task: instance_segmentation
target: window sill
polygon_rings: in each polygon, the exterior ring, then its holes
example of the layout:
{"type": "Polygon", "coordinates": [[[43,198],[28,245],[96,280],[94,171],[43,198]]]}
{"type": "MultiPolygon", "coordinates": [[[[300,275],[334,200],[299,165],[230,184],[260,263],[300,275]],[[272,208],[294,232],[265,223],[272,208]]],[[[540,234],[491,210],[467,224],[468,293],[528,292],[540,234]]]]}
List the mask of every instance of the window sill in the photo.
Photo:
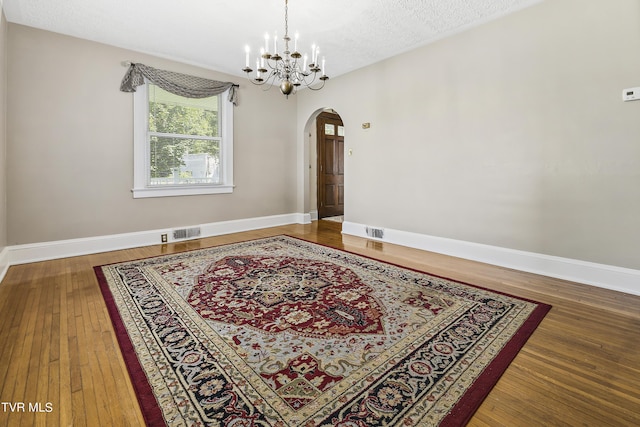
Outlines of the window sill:
{"type": "Polygon", "coordinates": [[[203,195],[212,194],[228,194],[233,192],[234,185],[218,185],[214,186],[189,186],[187,187],[173,186],[166,188],[161,187],[141,188],[135,188],[131,190],[133,194],[133,198],[171,197],[178,196],[203,195]]]}

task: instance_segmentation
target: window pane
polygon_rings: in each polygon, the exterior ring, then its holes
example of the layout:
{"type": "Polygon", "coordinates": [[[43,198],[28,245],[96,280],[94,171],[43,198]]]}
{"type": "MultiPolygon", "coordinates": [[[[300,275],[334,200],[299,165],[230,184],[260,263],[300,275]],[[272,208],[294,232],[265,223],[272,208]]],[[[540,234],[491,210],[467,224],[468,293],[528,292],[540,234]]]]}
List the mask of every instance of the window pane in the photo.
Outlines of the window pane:
{"type": "Polygon", "coordinates": [[[335,126],[332,124],[325,124],[325,135],[335,135],[335,126]]]}
{"type": "Polygon", "coordinates": [[[150,180],[149,184],[153,186],[164,185],[207,184],[220,184],[220,140],[212,140],[176,138],[170,137],[150,136],[150,180]]]}
{"type": "Polygon", "coordinates": [[[186,98],[181,96],[172,94],[152,84],[149,84],[149,131],[154,132],[187,135],[216,137],[220,136],[218,122],[218,96],[199,99],[186,98]]]}
{"type": "Polygon", "coordinates": [[[344,126],[338,126],[338,136],[344,136],[344,126]]]}

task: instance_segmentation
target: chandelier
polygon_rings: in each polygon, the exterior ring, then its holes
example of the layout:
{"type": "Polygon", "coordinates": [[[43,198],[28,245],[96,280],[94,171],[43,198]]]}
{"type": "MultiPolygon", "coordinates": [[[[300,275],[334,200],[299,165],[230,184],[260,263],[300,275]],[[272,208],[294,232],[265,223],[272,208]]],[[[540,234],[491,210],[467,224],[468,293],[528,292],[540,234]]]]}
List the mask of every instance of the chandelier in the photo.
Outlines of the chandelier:
{"type": "Polygon", "coordinates": [[[247,78],[254,84],[259,85],[269,84],[269,88],[278,82],[282,93],[287,97],[291,94],[296,92],[297,88],[303,85],[312,90],[319,90],[323,88],[325,83],[329,78],[326,73],[324,56],[320,67],[319,60],[319,49],[318,45],[312,45],[311,58],[306,54],[302,55],[298,50],[298,34],[296,33],[294,40],[293,52],[290,51],[290,43],[291,39],[288,33],[288,0],[285,0],[285,20],[284,49],[281,53],[278,49],[278,42],[277,31],[274,35],[272,49],[270,53],[270,40],[269,33],[265,34],[265,44],[256,60],[256,73],[254,77],[251,73],[255,70],[250,68],[250,46],[245,46],[246,62],[243,71],[247,74],[247,78]]]}

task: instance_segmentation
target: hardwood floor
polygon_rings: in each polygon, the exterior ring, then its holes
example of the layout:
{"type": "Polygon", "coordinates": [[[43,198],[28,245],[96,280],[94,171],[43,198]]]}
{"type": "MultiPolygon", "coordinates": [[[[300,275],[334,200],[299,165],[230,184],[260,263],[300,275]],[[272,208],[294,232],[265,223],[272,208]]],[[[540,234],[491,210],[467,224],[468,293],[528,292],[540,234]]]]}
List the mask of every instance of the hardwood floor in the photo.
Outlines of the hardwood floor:
{"type": "Polygon", "coordinates": [[[73,426],[143,425],[143,420],[93,270],[93,266],[280,234],[287,234],[511,294],[551,304],[551,310],[471,420],[470,426],[640,426],[640,297],[392,245],[340,235],[341,223],[318,221],[310,225],[292,225],[179,243],[125,250],[15,266],[11,267],[0,286],[0,426],[52,425],[73,426]]]}

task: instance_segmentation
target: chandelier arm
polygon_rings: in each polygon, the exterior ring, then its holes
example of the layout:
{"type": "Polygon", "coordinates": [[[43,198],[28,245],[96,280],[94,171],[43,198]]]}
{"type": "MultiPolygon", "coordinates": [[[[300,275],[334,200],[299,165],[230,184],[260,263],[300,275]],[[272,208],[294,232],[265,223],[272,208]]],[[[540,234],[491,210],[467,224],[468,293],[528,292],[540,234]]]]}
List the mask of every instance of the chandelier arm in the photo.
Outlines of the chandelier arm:
{"type": "Polygon", "coordinates": [[[273,60],[273,66],[272,63],[272,59],[270,58],[265,61],[268,66],[271,70],[278,70],[279,68],[279,60],[273,60]]]}
{"type": "Polygon", "coordinates": [[[312,72],[307,75],[301,74],[302,78],[301,80],[302,82],[305,86],[309,86],[313,84],[316,80],[317,76],[317,72],[312,72]],[[307,79],[312,73],[313,77],[310,81],[307,81],[307,79]]]}
{"type": "Polygon", "coordinates": [[[250,77],[248,72],[247,77],[249,81],[253,84],[257,86],[263,86],[267,84],[271,80],[268,90],[275,82],[276,73],[272,70],[266,78],[261,81],[257,81],[256,79],[250,77]]]}
{"type": "Polygon", "coordinates": [[[249,73],[247,73],[247,80],[251,83],[255,85],[262,85],[265,83],[263,82],[255,81],[254,79],[249,76],[249,73]]]}
{"type": "Polygon", "coordinates": [[[275,80],[276,75],[272,72],[271,72],[268,77],[261,82],[256,82],[252,80],[252,83],[254,83],[254,85],[261,86],[263,92],[269,91],[273,86],[274,86],[276,78],[275,80]]]}
{"type": "Polygon", "coordinates": [[[265,80],[265,84],[269,83],[269,89],[274,85],[276,80],[277,74],[275,71],[271,71],[265,80]]]}
{"type": "Polygon", "coordinates": [[[253,84],[256,85],[262,85],[266,82],[264,81],[258,81],[250,76],[250,72],[253,70],[246,72],[247,80],[253,84]]]}
{"type": "Polygon", "coordinates": [[[322,81],[322,85],[318,87],[315,88],[309,85],[309,86],[306,87],[309,89],[315,91],[321,90],[324,87],[326,80],[320,80],[322,81]]]}

